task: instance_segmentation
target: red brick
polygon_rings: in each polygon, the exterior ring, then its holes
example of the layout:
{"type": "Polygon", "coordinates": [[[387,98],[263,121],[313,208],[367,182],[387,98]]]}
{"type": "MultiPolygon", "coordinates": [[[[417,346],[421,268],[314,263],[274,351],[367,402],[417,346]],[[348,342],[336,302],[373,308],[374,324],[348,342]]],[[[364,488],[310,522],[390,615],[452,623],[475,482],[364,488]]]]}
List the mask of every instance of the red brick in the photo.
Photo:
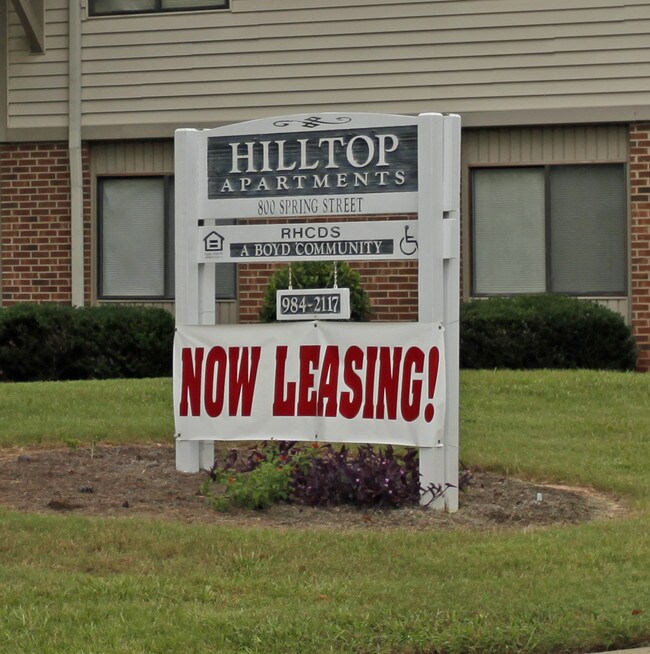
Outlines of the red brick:
{"type": "MultiPolygon", "coordinates": [[[[40,144],[16,144],[0,146],[0,195],[2,199],[3,227],[0,245],[0,259],[2,267],[2,303],[8,305],[24,301],[71,302],[70,259],[70,208],[68,148],[66,143],[44,143],[40,144]]],[[[90,262],[90,203],[84,204],[85,238],[85,260],[90,262]]],[[[90,196],[90,181],[88,148],[84,148],[84,178],[88,199],[90,196]]],[[[90,300],[90,289],[88,285],[85,296],[90,300]]]]}
{"type": "Polygon", "coordinates": [[[650,124],[637,124],[630,127],[630,138],[631,208],[631,222],[630,229],[632,236],[630,243],[631,280],[632,328],[639,347],[637,366],[639,370],[650,371],[650,307],[650,263],[648,259],[650,243],[650,221],[648,207],[650,200],[650,168],[647,164],[650,160],[650,124]]]}

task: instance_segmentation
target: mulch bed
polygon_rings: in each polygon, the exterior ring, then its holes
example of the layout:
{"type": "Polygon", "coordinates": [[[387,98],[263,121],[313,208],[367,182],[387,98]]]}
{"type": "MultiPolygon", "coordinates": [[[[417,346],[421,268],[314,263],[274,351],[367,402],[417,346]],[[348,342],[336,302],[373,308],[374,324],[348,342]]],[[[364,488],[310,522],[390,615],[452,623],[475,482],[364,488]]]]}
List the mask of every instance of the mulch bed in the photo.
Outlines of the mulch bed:
{"type": "Polygon", "coordinates": [[[384,510],[347,507],[315,508],[289,504],[277,505],[266,511],[235,510],[228,513],[217,513],[198,492],[206,473],[187,474],[176,472],[174,446],[153,444],[67,448],[61,447],[0,450],[0,506],[19,511],[46,514],[74,514],[87,516],[126,517],[245,527],[361,529],[473,529],[528,528],[561,524],[572,524],[616,517],[624,512],[623,507],[605,496],[588,489],[560,487],[532,483],[478,470],[472,471],[469,487],[460,494],[460,510],[453,514],[417,507],[384,510]]]}

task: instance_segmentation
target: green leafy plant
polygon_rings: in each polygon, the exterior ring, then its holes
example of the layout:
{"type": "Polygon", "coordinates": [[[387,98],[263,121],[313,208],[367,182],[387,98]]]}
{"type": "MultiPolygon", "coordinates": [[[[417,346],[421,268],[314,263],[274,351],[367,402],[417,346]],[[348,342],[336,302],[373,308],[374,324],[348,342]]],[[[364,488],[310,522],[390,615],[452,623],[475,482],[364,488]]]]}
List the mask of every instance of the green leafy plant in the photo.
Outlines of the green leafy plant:
{"type": "Polygon", "coordinates": [[[211,482],[206,482],[202,488],[203,494],[207,496],[214,508],[220,511],[226,511],[234,506],[246,509],[264,509],[280,501],[287,501],[291,494],[291,485],[293,473],[293,467],[286,464],[277,448],[268,448],[264,457],[261,456],[254,467],[248,470],[237,470],[231,467],[225,467],[221,470],[213,469],[211,476],[213,482],[223,487],[223,494],[215,493],[211,482]]]}
{"type": "Polygon", "coordinates": [[[338,450],[330,445],[299,446],[294,442],[281,441],[262,444],[246,453],[234,448],[221,466],[214,466],[202,488],[203,494],[209,497],[213,506],[219,510],[227,510],[234,505],[242,508],[261,509],[282,501],[313,506],[331,506],[345,504],[361,507],[395,507],[419,504],[422,495],[428,504],[444,493],[447,487],[433,484],[424,489],[420,483],[417,449],[408,448],[402,453],[396,452],[392,446],[377,448],[371,445],[361,446],[353,451],[342,445],[338,450]],[[221,493],[213,487],[214,482],[223,489],[221,493]]]}
{"type": "Polygon", "coordinates": [[[289,288],[291,277],[291,286],[296,289],[323,288],[331,288],[334,284],[335,268],[338,287],[350,289],[351,320],[363,322],[369,320],[372,313],[369,297],[362,287],[360,274],[345,262],[298,262],[278,269],[272,274],[265,292],[260,318],[264,322],[274,322],[276,318],[276,290],[289,288]]]}

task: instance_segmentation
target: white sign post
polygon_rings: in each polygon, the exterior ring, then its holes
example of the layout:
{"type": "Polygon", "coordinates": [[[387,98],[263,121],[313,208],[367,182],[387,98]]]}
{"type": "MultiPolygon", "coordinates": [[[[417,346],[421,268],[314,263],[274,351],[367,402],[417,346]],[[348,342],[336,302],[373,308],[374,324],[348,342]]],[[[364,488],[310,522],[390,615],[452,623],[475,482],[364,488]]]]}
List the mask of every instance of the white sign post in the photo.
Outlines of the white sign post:
{"type": "Polygon", "coordinates": [[[410,116],[326,113],[265,119],[209,130],[177,130],[176,135],[176,335],[174,361],[174,407],[177,442],[176,468],[190,473],[213,465],[214,440],[239,440],[267,438],[404,444],[420,447],[421,484],[453,485],[433,506],[455,512],[458,506],[458,376],[460,117],[437,114],[410,116]],[[356,260],[417,259],[418,265],[419,323],[371,323],[305,322],[270,325],[215,326],[214,262],[356,260]],[[353,220],[372,215],[417,214],[417,220],[353,220]],[[223,225],[225,219],[246,219],[248,225],[223,225]],[[310,218],[310,222],[294,223],[295,217],[310,218]],[[331,222],[331,216],[345,216],[345,220],[331,222]]]}

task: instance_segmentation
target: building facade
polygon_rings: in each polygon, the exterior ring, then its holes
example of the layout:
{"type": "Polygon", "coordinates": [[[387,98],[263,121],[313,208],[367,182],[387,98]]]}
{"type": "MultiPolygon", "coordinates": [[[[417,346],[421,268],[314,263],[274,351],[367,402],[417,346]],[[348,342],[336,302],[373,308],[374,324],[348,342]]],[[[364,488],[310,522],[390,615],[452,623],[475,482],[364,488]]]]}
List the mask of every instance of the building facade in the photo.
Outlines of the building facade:
{"type": "MultiPolygon", "coordinates": [[[[206,128],[264,117],[324,111],[414,114],[430,111],[460,113],[462,120],[462,298],[549,291],[594,299],[621,313],[631,325],[640,348],[639,369],[650,370],[650,39],[650,2],[622,0],[550,0],[542,5],[523,0],[275,0],[1,0],[0,17],[0,306],[27,301],[85,304],[133,302],[173,307],[174,129],[185,127],[206,128]]],[[[414,320],[417,313],[417,263],[361,264],[363,282],[379,320],[414,320]]],[[[217,265],[217,318],[224,323],[256,321],[271,267],[267,264],[217,265]]]]}

